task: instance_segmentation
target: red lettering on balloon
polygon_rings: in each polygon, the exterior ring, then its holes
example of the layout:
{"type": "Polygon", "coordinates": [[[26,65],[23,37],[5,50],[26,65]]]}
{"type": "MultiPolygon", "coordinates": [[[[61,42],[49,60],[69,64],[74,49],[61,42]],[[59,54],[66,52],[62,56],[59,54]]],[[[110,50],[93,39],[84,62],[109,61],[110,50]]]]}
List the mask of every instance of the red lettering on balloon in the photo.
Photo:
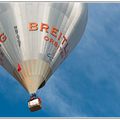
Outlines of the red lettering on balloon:
{"type": "Polygon", "coordinates": [[[2,35],[0,32],[0,42],[2,43],[6,41],[7,40],[7,36],[6,35],[5,36],[3,32],[2,35]]]}

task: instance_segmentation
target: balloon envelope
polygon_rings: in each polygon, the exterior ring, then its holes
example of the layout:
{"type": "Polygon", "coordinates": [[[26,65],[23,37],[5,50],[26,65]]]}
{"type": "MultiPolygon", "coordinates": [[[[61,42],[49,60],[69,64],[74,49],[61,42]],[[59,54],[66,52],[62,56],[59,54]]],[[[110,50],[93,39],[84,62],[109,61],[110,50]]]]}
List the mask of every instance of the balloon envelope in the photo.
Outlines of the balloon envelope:
{"type": "Polygon", "coordinates": [[[53,73],[59,66],[77,44],[80,40],[84,32],[87,21],[87,5],[83,3],[76,2],[56,3],[48,2],[50,3],[44,2],[20,2],[16,3],[0,3],[0,35],[3,34],[7,39],[2,41],[2,37],[0,36],[1,41],[0,42],[1,46],[0,51],[2,55],[1,58],[1,65],[12,75],[19,81],[30,94],[35,93],[40,86],[48,80],[53,73]]]}

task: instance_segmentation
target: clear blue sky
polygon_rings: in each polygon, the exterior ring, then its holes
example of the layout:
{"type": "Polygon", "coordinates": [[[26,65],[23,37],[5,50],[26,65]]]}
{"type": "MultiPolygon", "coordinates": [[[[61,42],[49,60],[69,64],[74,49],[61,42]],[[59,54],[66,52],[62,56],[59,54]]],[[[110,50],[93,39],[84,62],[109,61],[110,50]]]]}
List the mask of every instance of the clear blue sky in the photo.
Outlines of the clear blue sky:
{"type": "Polygon", "coordinates": [[[45,87],[39,91],[38,90],[38,95],[41,96],[43,104],[43,109],[37,112],[31,113],[27,107],[27,101],[29,97],[28,93],[20,86],[18,82],[7,73],[4,69],[0,68],[0,116],[3,117],[26,117],[79,117],[99,117],[97,116],[104,117],[112,116],[115,117],[120,116],[120,4],[107,4],[88,4],[89,13],[88,22],[86,30],[84,35],[80,43],[74,50],[70,55],[49,80],[45,87]]]}

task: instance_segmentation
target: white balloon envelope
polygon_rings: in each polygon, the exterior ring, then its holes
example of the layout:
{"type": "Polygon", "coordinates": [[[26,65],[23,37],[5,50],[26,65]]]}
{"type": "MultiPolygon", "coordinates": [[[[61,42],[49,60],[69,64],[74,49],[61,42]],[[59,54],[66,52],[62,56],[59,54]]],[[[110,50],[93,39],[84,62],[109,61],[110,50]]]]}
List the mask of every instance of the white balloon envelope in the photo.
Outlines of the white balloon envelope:
{"type": "Polygon", "coordinates": [[[87,21],[87,6],[85,3],[73,2],[60,3],[46,2],[17,2],[15,3],[0,3],[0,45],[1,43],[0,50],[0,62],[3,67],[22,84],[27,91],[31,94],[36,93],[37,89],[41,87],[46,83],[49,78],[58,67],[69,54],[73,48],[77,45],[81,38],[84,32],[87,21]]]}

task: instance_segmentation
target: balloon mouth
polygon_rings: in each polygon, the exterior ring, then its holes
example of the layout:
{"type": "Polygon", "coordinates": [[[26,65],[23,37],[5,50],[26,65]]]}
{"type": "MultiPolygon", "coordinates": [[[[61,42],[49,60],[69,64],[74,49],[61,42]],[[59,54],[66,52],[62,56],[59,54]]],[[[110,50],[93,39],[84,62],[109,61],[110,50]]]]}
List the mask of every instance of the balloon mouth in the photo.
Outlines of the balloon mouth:
{"type": "Polygon", "coordinates": [[[42,107],[41,103],[41,99],[38,97],[36,97],[36,94],[32,94],[32,96],[31,96],[29,101],[28,102],[28,107],[32,113],[33,112],[40,110],[42,107]]]}

